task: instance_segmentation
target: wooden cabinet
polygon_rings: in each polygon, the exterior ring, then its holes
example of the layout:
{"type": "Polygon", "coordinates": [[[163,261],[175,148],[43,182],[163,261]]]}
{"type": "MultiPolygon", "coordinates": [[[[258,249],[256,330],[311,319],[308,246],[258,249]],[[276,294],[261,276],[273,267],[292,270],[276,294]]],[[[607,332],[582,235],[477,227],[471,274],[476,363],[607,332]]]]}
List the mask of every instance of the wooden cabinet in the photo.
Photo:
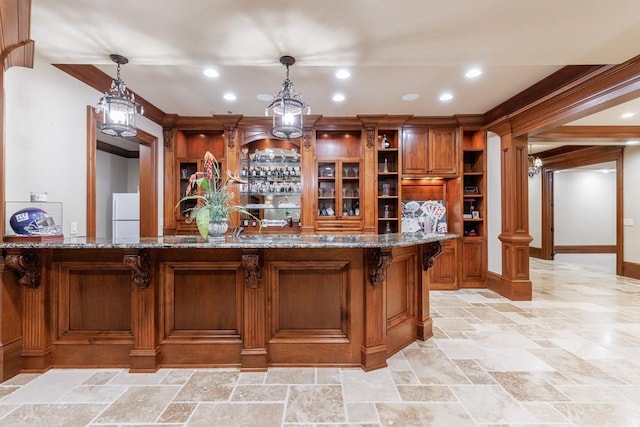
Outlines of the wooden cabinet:
{"type": "Polygon", "coordinates": [[[173,144],[170,148],[165,150],[165,205],[163,234],[167,235],[174,234],[199,234],[194,220],[190,221],[187,215],[189,208],[195,206],[195,201],[191,201],[179,203],[181,199],[185,194],[191,175],[198,171],[202,172],[204,168],[203,161],[205,152],[210,151],[215,157],[220,166],[222,171],[227,171],[227,165],[225,159],[225,147],[223,131],[195,131],[174,129],[173,134],[173,144]]]}
{"type": "Polygon", "coordinates": [[[402,138],[402,174],[409,176],[431,176],[448,177],[455,176],[458,172],[458,146],[455,128],[404,128],[402,138]]]}
{"type": "Polygon", "coordinates": [[[446,240],[443,245],[443,252],[434,259],[434,266],[427,272],[429,279],[429,285],[431,290],[449,290],[458,289],[458,271],[456,259],[457,251],[457,240],[446,240]]]}
{"type": "Polygon", "coordinates": [[[314,171],[315,189],[315,230],[319,232],[363,232],[363,179],[364,170],[362,156],[361,131],[346,132],[328,131],[318,131],[316,138],[316,159],[314,171]]]}
{"type": "Polygon", "coordinates": [[[362,191],[360,178],[361,166],[359,159],[319,159],[317,163],[317,183],[318,181],[316,228],[322,230],[357,230],[361,229],[361,195],[362,191]]]}
{"type": "Polygon", "coordinates": [[[376,213],[377,223],[376,232],[379,234],[401,232],[401,193],[400,170],[399,141],[399,137],[401,133],[398,128],[379,128],[377,131],[377,157],[376,182],[377,194],[376,213]]]}
{"type": "Polygon", "coordinates": [[[487,255],[486,226],[486,148],[485,133],[475,129],[463,129],[462,133],[463,181],[462,195],[463,203],[463,234],[461,246],[461,260],[460,265],[461,287],[486,287],[487,255]]]}

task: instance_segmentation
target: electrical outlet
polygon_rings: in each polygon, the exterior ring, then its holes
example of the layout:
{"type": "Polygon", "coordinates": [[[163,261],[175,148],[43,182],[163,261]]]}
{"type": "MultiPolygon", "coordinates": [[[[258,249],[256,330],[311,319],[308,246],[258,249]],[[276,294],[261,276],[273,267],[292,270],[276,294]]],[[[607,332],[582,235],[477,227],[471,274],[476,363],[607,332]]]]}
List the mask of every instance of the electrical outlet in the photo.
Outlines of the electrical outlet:
{"type": "Polygon", "coordinates": [[[70,224],[70,234],[73,235],[77,235],[78,233],[78,224],[76,221],[72,221],[70,224]]]}
{"type": "Polygon", "coordinates": [[[633,218],[624,218],[623,221],[623,225],[626,226],[632,226],[634,225],[634,221],[633,218]]]}

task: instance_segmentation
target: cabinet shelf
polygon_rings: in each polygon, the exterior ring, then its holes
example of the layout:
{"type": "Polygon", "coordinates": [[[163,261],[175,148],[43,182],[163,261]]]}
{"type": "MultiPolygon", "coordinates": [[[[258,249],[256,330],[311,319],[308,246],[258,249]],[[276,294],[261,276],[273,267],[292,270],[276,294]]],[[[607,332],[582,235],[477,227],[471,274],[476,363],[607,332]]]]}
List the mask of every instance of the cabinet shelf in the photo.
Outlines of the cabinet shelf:
{"type": "Polygon", "coordinates": [[[483,198],[483,194],[477,193],[468,193],[463,195],[464,198],[483,198]]]}
{"type": "Polygon", "coordinates": [[[290,195],[295,196],[299,196],[301,192],[269,192],[245,191],[241,191],[240,194],[242,195],[263,196],[288,196],[290,195]]]}
{"type": "Polygon", "coordinates": [[[463,174],[467,176],[483,176],[484,174],[484,172],[482,171],[464,171],[463,174]]]}

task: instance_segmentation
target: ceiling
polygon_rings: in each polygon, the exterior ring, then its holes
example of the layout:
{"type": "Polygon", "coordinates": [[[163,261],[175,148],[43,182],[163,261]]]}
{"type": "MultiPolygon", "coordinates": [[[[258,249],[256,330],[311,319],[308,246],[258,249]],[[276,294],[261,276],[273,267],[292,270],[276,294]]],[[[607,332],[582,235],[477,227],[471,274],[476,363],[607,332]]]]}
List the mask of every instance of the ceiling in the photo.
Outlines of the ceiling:
{"type": "MultiPolygon", "coordinates": [[[[116,67],[108,58],[112,52],[127,56],[130,62],[122,68],[122,77],[130,88],[166,113],[200,116],[230,113],[261,117],[268,102],[257,99],[258,94],[277,94],[286,73],[278,58],[285,53],[298,60],[290,69],[290,78],[314,113],[326,116],[352,116],[360,114],[410,114],[422,116],[447,116],[455,114],[481,114],[567,64],[616,64],[637,56],[640,37],[640,3],[636,0],[614,0],[590,2],[586,8],[584,0],[547,0],[525,1],[501,0],[411,0],[397,1],[373,0],[273,1],[235,0],[184,1],[168,0],[111,0],[107,1],[65,0],[32,0],[31,38],[35,40],[37,61],[61,64],[93,64],[114,78],[116,67]],[[466,79],[464,73],[472,66],[480,67],[484,73],[475,79],[466,79]],[[216,79],[203,76],[204,67],[214,67],[220,75],[216,79]],[[341,81],[333,75],[340,69],[347,69],[352,77],[341,81]],[[437,99],[446,90],[454,95],[447,103],[437,99]],[[346,99],[339,104],[331,100],[334,93],[342,93],[346,99]],[[224,101],[223,94],[230,92],[237,96],[236,101],[224,101]],[[405,94],[418,94],[415,101],[401,100],[405,94]]],[[[633,107],[640,118],[640,105],[633,107]]]]}

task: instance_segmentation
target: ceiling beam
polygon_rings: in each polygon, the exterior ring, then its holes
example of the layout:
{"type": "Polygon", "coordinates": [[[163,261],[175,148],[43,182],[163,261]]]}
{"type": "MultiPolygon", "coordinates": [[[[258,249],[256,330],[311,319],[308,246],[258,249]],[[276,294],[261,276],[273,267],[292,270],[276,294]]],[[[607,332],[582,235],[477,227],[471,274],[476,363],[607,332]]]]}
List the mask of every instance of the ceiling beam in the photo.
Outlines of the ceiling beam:
{"type": "Polygon", "coordinates": [[[640,138],[640,126],[563,126],[550,129],[529,137],[529,141],[536,142],[562,142],[576,139],[587,142],[598,142],[604,140],[612,142],[626,142],[630,139],[636,139],[640,138]]]}
{"type": "MultiPolygon", "coordinates": [[[[57,68],[100,92],[104,93],[108,91],[111,85],[113,78],[92,65],[74,64],[51,64],[57,68]]],[[[165,117],[166,113],[161,110],[157,107],[135,92],[131,91],[135,96],[136,100],[144,109],[144,117],[156,123],[161,126],[165,117]]],[[[99,101],[96,98],[96,103],[99,101]]]]}

